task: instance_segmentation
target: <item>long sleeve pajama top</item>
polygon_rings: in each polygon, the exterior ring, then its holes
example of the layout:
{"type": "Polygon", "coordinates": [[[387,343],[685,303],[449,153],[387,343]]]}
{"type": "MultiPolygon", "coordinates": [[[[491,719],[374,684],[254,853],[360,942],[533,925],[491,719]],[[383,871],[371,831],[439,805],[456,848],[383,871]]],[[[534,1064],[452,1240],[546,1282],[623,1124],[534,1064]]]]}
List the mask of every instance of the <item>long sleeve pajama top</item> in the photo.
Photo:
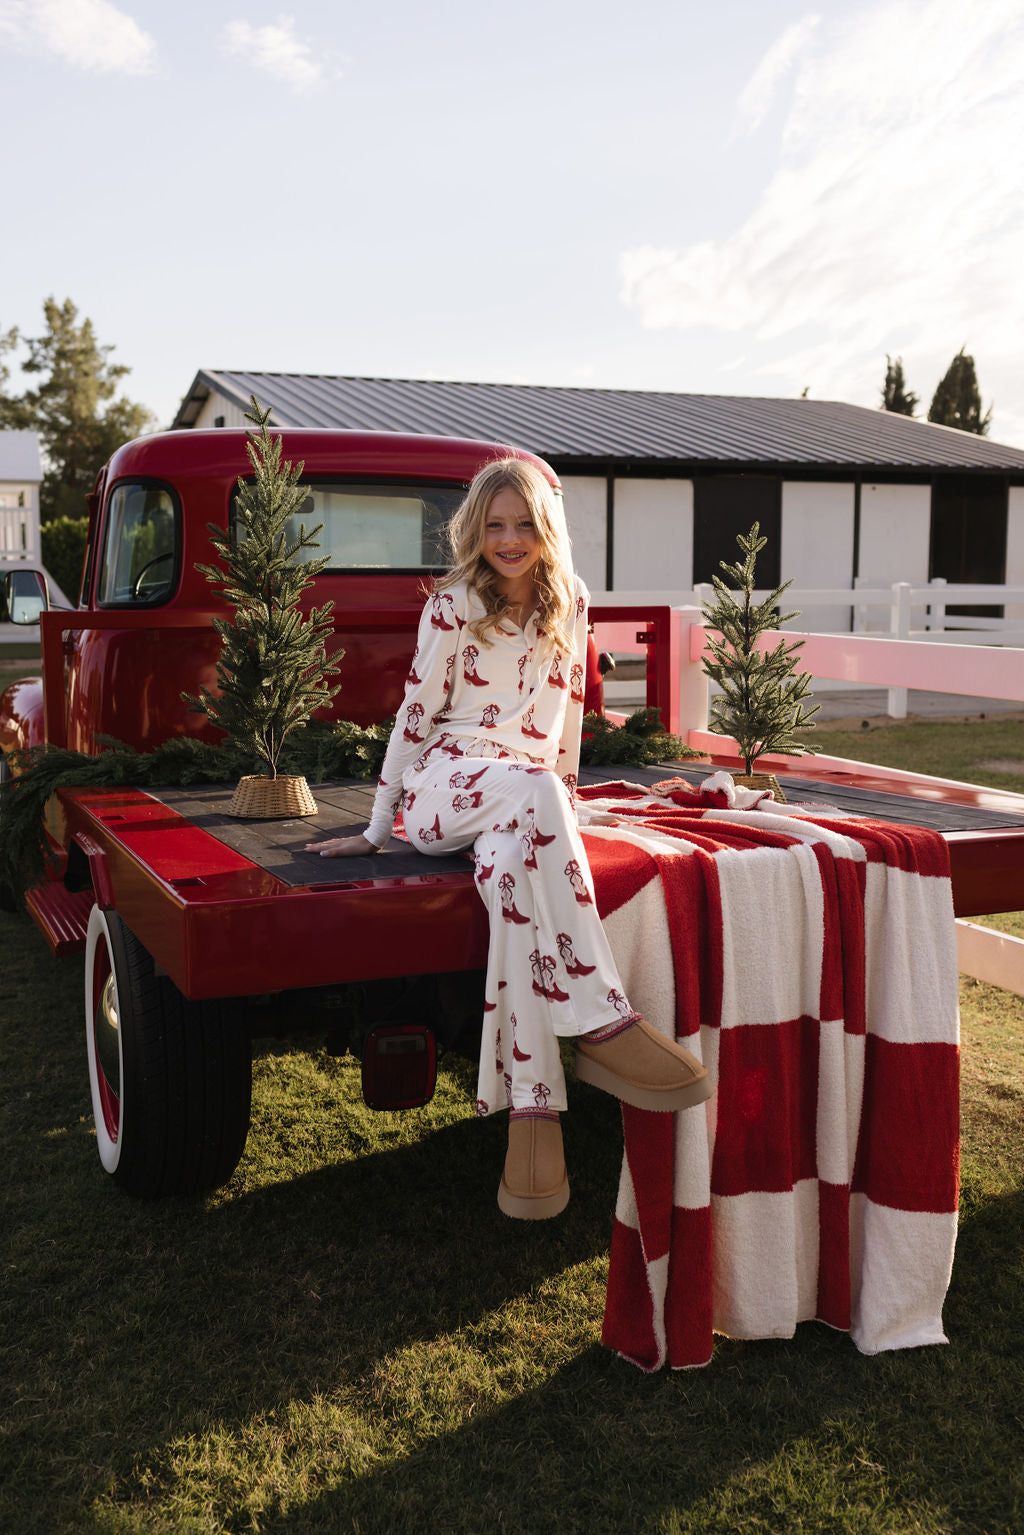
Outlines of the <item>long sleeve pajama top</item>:
{"type": "Polygon", "coordinates": [[[489,644],[475,638],[467,626],[486,612],[475,590],[463,581],[432,595],[424,607],[406,690],[384,761],[366,838],[378,848],[386,843],[402,800],[405,773],[417,765],[430,749],[449,740],[493,743],[495,756],[500,749],[555,770],[574,804],[584,700],[589,594],[579,577],[575,577],[575,608],[567,622],[574,640],[570,656],[546,646],[534,614],[522,630],[507,619],[488,633],[489,644]]]}

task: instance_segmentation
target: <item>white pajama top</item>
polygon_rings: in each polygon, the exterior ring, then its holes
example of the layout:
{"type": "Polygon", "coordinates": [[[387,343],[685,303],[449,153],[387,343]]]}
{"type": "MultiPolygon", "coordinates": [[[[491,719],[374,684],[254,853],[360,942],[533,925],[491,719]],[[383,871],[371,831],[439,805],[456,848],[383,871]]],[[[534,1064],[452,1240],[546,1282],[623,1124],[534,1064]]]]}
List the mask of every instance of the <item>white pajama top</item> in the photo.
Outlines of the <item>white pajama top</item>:
{"type": "Polygon", "coordinates": [[[529,759],[557,772],[574,804],[578,769],[586,667],[589,594],[579,577],[574,577],[576,602],[568,621],[573,643],[570,656],[545,644],[534,613],[522,630],[506,619],[481,642],[467,626],[486,612],[474,588],[463,581],[432,595],[424,606],[406,689],[383,764],[366,839],[379,848],[387,842],[402,799],[405,776],[432,746],[447,740],[475,740],[529,759]]]}

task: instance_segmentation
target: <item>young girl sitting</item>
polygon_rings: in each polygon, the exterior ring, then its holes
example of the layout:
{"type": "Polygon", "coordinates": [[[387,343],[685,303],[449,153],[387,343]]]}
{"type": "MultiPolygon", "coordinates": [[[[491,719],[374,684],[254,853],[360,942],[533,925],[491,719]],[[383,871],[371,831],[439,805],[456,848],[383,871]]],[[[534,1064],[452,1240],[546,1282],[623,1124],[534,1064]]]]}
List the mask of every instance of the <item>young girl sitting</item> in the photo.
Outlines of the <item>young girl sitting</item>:
{"type": "Polygon", "coordinates": [[[604,934],[574,807],[582,725],[589,594],[574,572],[561,498],[537,466],[521,458],[494,460],[477,474],[448,531],[454,562],[425,605],[404,698],[388,747],[369,825],[364,834],[307,845],[327,858],[378,852],[387,842],[399,807],[410,845],[430,856],[474,847],[477,888],[489,911],[490,933],[476,1112],[510,1109],[508,1150],[497,1199],[509,1216],[535,1220],[560,1213],[570,1197],[558,1113],[567,1106],[558,1037],[575,1037],[577,1076],[642,1109],[675,1110],[699,1104],[712,1092],[706,1071],[692,1054],[654,1029],[630,1007],[604,934]]]}

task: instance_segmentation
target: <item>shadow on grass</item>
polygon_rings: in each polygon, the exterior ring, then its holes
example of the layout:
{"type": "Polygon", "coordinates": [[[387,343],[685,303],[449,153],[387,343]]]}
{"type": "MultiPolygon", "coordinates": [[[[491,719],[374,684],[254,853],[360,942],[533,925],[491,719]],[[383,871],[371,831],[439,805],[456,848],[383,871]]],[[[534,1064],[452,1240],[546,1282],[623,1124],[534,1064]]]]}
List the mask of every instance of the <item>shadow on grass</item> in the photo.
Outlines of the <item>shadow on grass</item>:
{"type": "Polygon", "coordinates": [[[502,1528],[523,1531],[779,1528],[884,1530],[1015,1529],[1024,1525],[1019,1445],[1024,1356],[1020,1323],[1024,1197],[1019,1191],[975,1207],[962,1230],[945,1320],[953,1346],[863,1359],[846,1337],[808,1323],[791,1343],[719,1343],[708,1370],[647,1377],[594,1344],[621,1147],[617,1105],[578,1087],[565,1130],[574,1198],[561,1219],[532,1226],[504,1220],[493,1203],[506,1130],[502,1119],[450,1123],[411,1143],[228,1196],[141,1205],[126,1199],[99,1170],[91,1127],[81,1031],[80,969],[33,965],[31,929],[1,919],[5,991],[0,1001],[1,1220],[5,1241],[0,1388],[0,1528],[19,1531],[168,1529],[298,1531],[502,1528]],[[274,1479],[266,1463],[274,1447],[295,1477],[274,1479]],[[582,1294],[558,1279],[578,1267],[582,1294]]]}
{"type": "Polygon", "coordinates": [[[561,1220],[526,1226],[503,1218],[495,1203],[506,1122],[469,1119],[428,1131],[419,1142],[361,1156],[250,1192],[143,1204],[128,1200],[101,1171],[96,1156],[81,1031],[80,975],[72,967],[48,973],[44,1017],[31,966],[12,953],[0,1021],[0,1062],[7,1088],[1,1110],[6,1177],[0,1190],[0,1215],[8,1248],[2,1298],[4,1372],[0,1384],[0,1527],[22,1531],[84,1527],[90,1502],[134,1496],[167,1445],[220,1426],[238,1429],[297,1400],[355,1392],[383,1358],[473,1322],[608,1249],[621,1143],[617,1105],[587,1089],[587,1115],[570,1116],[566,1137],[575,1197],[561,1220]]]}
{"type": "Polygon", "coordinates": [[[267,1510],[267,1527],[279,1535],[352,1529],[363,1535],[428,1528],[473,1533],[491,1527],[528,1532],[726,1530],[755,1528],[877,1531],[1018,1530],[1024,1505],[1024,1476],[1018,1454],[1024,1363],[1020,1318],[1024,1194],[997,1201],[965,1227],[946,1319],[953,1345],[866,1357],[857,1354],[847,1336],[805,1323],[794,1340],[750,1343],[718,1339],[713,1364],[704,1370],[646,1376],[592,1344],[539,1386],[417,1446],[379,1469],[355,1475],[301,1505],[267,1510]]]}

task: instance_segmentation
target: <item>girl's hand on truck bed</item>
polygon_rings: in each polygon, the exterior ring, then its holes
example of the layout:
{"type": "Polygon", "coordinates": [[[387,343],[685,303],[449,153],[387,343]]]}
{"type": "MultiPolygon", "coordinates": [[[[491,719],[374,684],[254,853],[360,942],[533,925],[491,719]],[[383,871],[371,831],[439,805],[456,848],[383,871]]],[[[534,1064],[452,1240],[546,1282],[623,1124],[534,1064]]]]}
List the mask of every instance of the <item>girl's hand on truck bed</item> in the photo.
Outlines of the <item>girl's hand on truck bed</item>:
{"type": "Polygon", "coordinates": [[[360,835],[307,844],[304,850],[318,853],[324,857],[364,856],[378,853],[380,849],[360,835]]]}

